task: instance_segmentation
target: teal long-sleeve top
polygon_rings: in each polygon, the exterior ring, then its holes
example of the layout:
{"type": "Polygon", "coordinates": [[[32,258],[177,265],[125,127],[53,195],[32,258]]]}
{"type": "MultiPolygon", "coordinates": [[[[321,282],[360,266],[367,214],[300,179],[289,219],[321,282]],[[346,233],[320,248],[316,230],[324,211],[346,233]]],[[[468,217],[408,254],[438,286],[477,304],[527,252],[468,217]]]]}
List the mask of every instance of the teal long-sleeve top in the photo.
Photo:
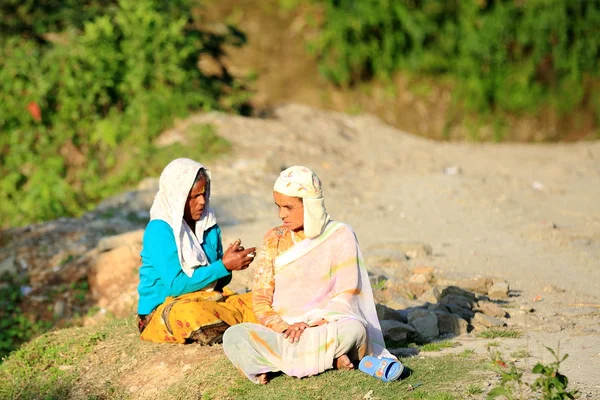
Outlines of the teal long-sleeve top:
{"type": "Polygon", "coordinates": [[[139,271],[140,281],[138,288],[139,299],[138,306],[138,314],[143,315],[149,314],[169,296],[178,296],[199,290],[216,281],[222,279],[219,283],[223,286],[229,283],[231,279],[231,272],[226,269],[222,261],[223,252],[220,227],[215,225],[204,232],[202,247],[209,261],[209,265],[197,267],[190,278],[183,272],[179,259],[173,231],[165,221],[159,220],[151,220],[147,226],[143,238],[143,247],[141,253],[142,264],[139,271]]]}

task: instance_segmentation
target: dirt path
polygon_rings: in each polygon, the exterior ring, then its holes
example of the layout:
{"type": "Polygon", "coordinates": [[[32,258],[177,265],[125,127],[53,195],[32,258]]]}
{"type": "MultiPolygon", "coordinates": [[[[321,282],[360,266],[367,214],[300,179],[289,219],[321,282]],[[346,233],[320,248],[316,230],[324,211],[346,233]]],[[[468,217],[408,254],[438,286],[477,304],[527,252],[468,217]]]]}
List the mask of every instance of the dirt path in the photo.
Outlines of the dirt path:
{"type": "MultiPolygon", "coordinates": [[[[333,218],[353,225],[366,257],[371,245],[394,241],[417,241],[431,244],[434,254],[422,263],[436,267],[446,276],[467,277],[477,275],[503,277],[509,282],[517,304],[535,308],[533,327],[524,338],[502,341],[506,349],[527,347],[540,359],[550,361],[545,345],[571,354],[563,369],[574,384],[583,389],[584,396],[600,396],[600,143],[555,144],[551,145],[438,143],[406,134],[370,116],[355,116],[321,111],[302,106],[289,105],[278,108],[269,120],[206,114],[191,118],[185,123],[214,123],[220,134],[235,143],[235,154],[213,166],[214,198],[226,242],[240,237],[246,245],[260,245],[263,232],[279,223],[271,195],[272,184],[281,169],[296,164],[308,165],[322,178],[327,208],[333,218]]],[[[485,352],[486,340],[466,340],[470,346],[485,352]]],[[[515,321],[527,325],[525,318],[515,309],[515,321]]],[[[240,285],[248,282],[249,273],[236,278],[240,285]]],[[[164,136],[174,139],[183,125],[164,136]]]]}

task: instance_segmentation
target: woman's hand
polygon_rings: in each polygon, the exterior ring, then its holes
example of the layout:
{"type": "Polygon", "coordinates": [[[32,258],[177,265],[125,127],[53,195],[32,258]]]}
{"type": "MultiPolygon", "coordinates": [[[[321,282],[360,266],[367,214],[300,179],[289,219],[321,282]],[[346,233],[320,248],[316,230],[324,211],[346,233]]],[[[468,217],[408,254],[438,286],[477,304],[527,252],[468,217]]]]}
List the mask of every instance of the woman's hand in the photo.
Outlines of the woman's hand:
{"type": "Polygon", "coordinates": [[[328,321],[324,319],[319,319],[321,320],[316,321],[311,324],[310,323],[310,327],[317,327],[325,324],[329,322],[328,321]]]}
{"type": "Polygon", "coordinates": [[[306,328],[309,328],[309,325],[303,322],[298,322],[293,324],[288,326],[288,327],[283,333],[284,338],[289,338],[290,343],[298,342],[300,338],[300,337],[306,328]]]}
{"type": "Polygon", "coordinates": [[[234,243],[229,246],[223,255],[222,261],[225,267],[228,271],[243,270],[247,268],[254,259],[254,255],[256,251],[256,247],[253,247],[246,249],[241,245],[241,240],[237,239],[234,243]]]}

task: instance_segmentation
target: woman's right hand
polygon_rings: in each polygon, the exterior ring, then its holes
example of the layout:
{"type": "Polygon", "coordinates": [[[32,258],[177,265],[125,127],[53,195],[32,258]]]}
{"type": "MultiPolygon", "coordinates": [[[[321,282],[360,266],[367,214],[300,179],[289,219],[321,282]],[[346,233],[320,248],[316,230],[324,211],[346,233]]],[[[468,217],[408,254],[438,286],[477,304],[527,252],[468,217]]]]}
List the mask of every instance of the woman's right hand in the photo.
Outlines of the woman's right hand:
{"type": "Polygon", "coordinates": [[[250,253],[255,254],[257,248],[253,247],[246,249],[241,245],[241,240],[237,239],[234,243],[229,246],[223,255],[222,261],[226,269],[230,271],[243,270],[247,268],[254,259],[254,256],[250,253]]]}
{"type": "Polygon", "coordinates": [[[293,324],[288,326],[288,327],[283,333],[284,338],[289,339],[290,343],[298,342],[301,336],[305,329],[309,328],[309,325],[303,322],[298,322],[293,324]]]}

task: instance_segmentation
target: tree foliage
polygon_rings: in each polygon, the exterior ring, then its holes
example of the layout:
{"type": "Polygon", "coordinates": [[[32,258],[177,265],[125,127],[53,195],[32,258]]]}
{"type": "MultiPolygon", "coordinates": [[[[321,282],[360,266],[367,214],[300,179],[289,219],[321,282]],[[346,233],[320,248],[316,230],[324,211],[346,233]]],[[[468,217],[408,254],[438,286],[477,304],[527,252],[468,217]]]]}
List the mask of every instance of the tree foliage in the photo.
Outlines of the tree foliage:
{"type": "Polygon", "coordinates": [[[152,140],[175,119],[194,109],[219,109],[226,103],[235,111],[246,99],[242,85],[227,74],[207,76],[198,67],[199,56],[205,54],[217,59],[222,55],[224,44],[243,45],[245,37],[232,26],[219,34],[199,29],[190,1],[124,0],[55,1],[51,0],[8,0],[0,5],[4,16],[0,25],[4,34],[0,40],[0,174],[0,216],[3,226],[16,225],[79,213],[113,192],[140,179],[144,171],[142,167],[150,162],[153,151],[152,140]]]}

